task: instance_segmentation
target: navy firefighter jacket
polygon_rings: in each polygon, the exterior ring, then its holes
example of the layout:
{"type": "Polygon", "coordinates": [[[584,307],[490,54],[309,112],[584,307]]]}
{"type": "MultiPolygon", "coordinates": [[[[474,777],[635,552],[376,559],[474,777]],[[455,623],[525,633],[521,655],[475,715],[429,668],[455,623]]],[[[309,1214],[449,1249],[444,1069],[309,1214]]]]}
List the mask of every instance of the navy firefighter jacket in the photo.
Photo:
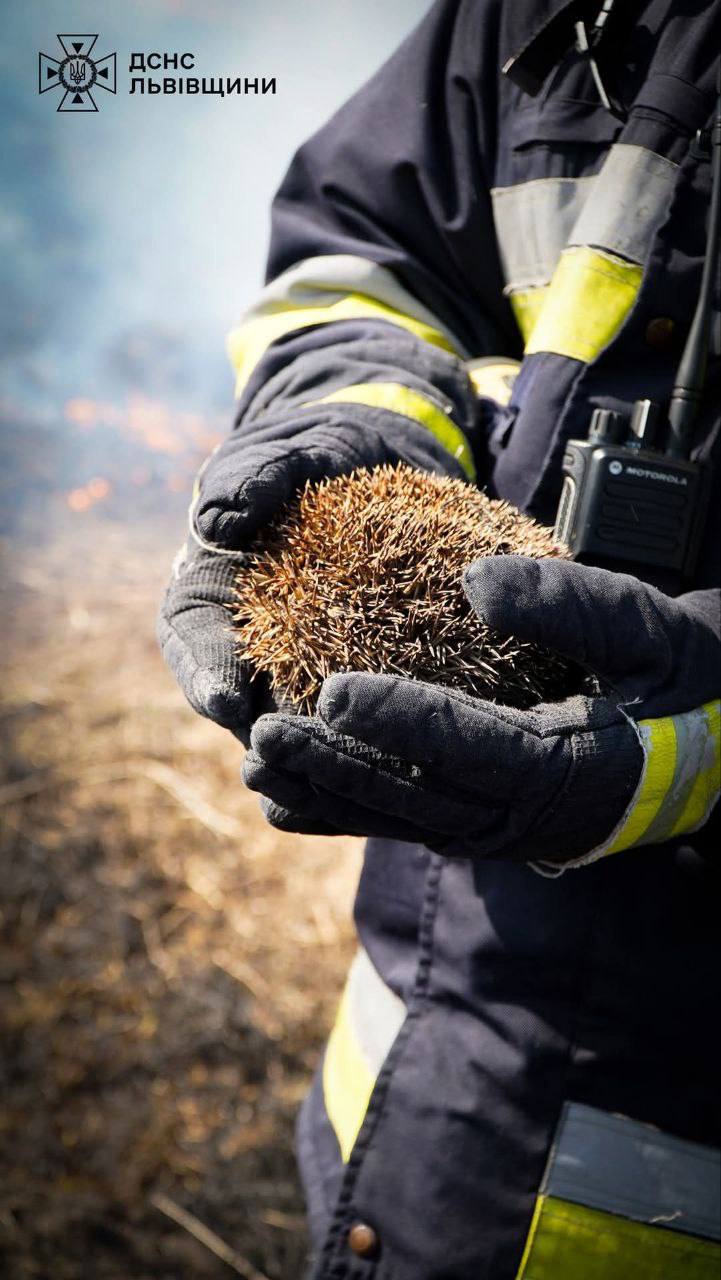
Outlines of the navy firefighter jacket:
{"type": "MultiPolygon", "coordinates": [[[[476,482],[550,525],[558,503],[565,441],[586,435],[590,411],[598,406],[627,411],[638,396],[667,400],[699,289],[710,191],[709,153],[703,137],[712,115],[721,39],[720,0],[623,0],[609,14],[597,55],[612,107],[603,104],[590,62],[577,46],[574,22],[597,18],[600,4],[552,0],[439,0],[390,60],[296,155],[275,199],[267,285],[229,341],[238,377],[238,434],[287,442],[317,414],[324,426],[407,433],[409,457],[421,432],[442,469],[476,482]]],[[[315,1245],[314,1280],[670,1280],[718,1275],[718,1034],[717,879],[705,776],[665,801],[665,838],[649,846],[640,823],[620,853],[549,880],[528,865],[444,859],[419,846],[375,840],[367,846],[355,913],[360,945],[318,1076],[299,1120],[299,1147],[315,1245]]],[[[721,359],[712,356],[693,454],[714,470],[721,422],[721,359]]],[[[711,508],[694,588],[718,592],[718,501],[711,508]]],[[[704,708],[709,738],[718,747],[718,704],[704,708]]],[[[669,720],[668,733],[680,759],[684,744],[669,720]]]]}

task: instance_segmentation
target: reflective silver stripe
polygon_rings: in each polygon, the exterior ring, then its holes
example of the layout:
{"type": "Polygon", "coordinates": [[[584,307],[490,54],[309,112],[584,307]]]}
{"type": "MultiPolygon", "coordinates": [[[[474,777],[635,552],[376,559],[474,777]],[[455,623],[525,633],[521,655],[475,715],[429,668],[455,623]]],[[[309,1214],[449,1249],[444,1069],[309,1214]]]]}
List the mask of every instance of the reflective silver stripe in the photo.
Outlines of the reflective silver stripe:
{"type": "Polygon", "coordinates": [[[360,294],[414,319],[443,334],[455,350],[465,357],[469,354],[455,335],[435,315],[400,284],[391,271],[366,259],[352,255],[324,255],[306,259],[296,264],[263,288],[252,307],[243,314],[242,323],[273,313],[274,309],[324,307],[343,300],[349,294],[360,294]]]}
{"type": "Polygon", "coordinates": [[[503,271],[508,290],[519,290],[547,283],[551,276],[587,199],[594,177],[537,179],[510,187],[493,189],[491,193],[494,220],[503,271]]]}
{"type": "Polygon", "coordinates": [[[359,1050],[372,1075],[377,1076],[406,1016],[406,1005],[384,982],[365,951],[361,949],[357,954],[350,969],[347,981],[348,1018],[359,1050]]]}
{"type": "Polygon", "coordinates": [[[705,771],[712,771],[714,766],[715,740],[704,708],[701,707],[672,718],[676,742],[674,774],[665,797],[653,821],[643,834],[643,844],[652,844],[666,839],[679,817],[685,810],[698,776],[705,771]]]}
{"type": "Polygon", "coordinates": [[[636,1220],[715,1240],[721,1238],[721,1152],[668,1135],[650,1126],[585,1105],[566,1102],[543,1181],[543,1194],[636,1220]]]}
{"type": "Polygon", "coordinates": [[[587,199],[569,238],[570,246],[589,245],[645,265],[653,237],[668,211],[678,172],[678,166],[665,158],[641,146],[617,142],[610,150],[602,168],[593,183],[591,198],[587,199]]]}
{"type": "Polygon", "coordinates": [[[492,191],[493,212],[507,294],[540,286],[550,281],[564,248],[588,246],[644,265],[654,235],[668,211],[679,166],[652,151],[634,144],[616,143],[610,148],[600,172],[587,177],[539,179],[492,191]]]}

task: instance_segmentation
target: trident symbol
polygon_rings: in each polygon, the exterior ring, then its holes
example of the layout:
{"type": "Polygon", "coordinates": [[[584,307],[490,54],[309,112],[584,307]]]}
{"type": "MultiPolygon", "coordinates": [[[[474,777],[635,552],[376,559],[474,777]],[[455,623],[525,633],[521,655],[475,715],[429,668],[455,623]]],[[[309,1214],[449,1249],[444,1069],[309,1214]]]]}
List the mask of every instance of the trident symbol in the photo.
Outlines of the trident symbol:
{"type": "Polygon", "coordinates": [[[61,87],[62,95],[56,110],[66,112],[94,112],[98,109],[93,97],[95,88],[102,89],[112,94],[116,94],[116,54],[112,53],[97,59],[91,57],[99,35],[86,33],[82,34],[64,34],[57,36],[63,56],[59,58],[40,52],[38,59],[38,89],[41,94],[61,87]]]}

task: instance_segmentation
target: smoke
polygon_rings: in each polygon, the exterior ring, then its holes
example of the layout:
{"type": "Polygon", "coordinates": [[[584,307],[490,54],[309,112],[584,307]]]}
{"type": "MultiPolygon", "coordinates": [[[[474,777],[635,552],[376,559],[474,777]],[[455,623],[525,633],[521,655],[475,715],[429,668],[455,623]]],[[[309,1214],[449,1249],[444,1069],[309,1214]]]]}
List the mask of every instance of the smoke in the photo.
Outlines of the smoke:
{"type": "Polygon", "coordinates": [[[364,0],[363,5],[333,0],[187,0],[74,0],[50,6],[43,0],[6,0],[0,71],[5,150],[2,158],[3,208],[0,220],[3,307],[0,354],[4,401],[21,417],[30,410],[46,422],[65,422],[59,409],[70,397],[117,403],[137,392],[199,413],[231,415],[232,384],[224,352],[224,337],[259,286],[263,274],[270,199],[296,146],[373,71],[420,16],[418,0],[364,0]],[[98,114],[57,114],[58,92],[37,93],[37,53],[57,54],[56,31],[99,32],[96,55],[118,51],[118,95],[97,91],[98,114]],[[131,51],[194,52],[200,76],[276,76],[277,96],[129,96],[131,51]]]}

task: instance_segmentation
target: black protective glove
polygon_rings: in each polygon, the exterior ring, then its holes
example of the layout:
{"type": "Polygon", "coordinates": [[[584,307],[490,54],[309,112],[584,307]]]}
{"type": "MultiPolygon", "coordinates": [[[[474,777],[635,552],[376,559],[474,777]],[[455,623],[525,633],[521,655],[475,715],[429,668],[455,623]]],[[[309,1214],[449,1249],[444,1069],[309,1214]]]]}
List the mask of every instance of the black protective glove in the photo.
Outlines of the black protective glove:
{"type": "MultiPolygon", "coordinates": [[[[357,426],[335,424],[332,430],[317,425],[294,436],[290,441],[260,442],[242,434],[233,434],[209,460],[200,475],[191,513],[191,535],[176,559],[158,620],[158,636],[164,658],[194,710],[229,729],[247,745],[251,725],[260,713],[275,707],[267,682],[260,676],[250,683],[251,668],[239,659],[231,619],[234,581],[243,564],[242,547],[247,547],[256,533],[276,515],[284,503],[307,481],[401,458],[416,465],[457,475],[460,469],[424,429],[403,424],[403,431],[381,431],[357,426]]],[[[358,414],[359,406],[342,406],[345,414],[358,414]]],[[[360,412],[373,419],[374,411],[364,406],[360,412]]]]}
{"type": "Polygon", "coordinates": [[[170,582],[160,609],[157,627],[159,643],[165,660],[191,705],[196,711],[226,728],[247,745],[251,726],[259,714],[274,707],[265,680],[257,678],[251,682],[251,668],[239,659],[236,640],[231,630],[231,614],[234,580],[242,564],[242,557],[218,554],[201,548],[191,537],[175,558],[170,582]]]}
{"type": "MultiPolygon", "coordinates": [[[[251,684],[249,668],[238,659],[228,606],[233,602],[233,581],[243,562],[242,552],[306,482],[347,473],[359,468],[400,462],[460,478],[465,469],[450,450],[466,437],[448,418],[446,444],[422,421],[373,404],[322,400],[328,381],[400,377],[395,358],[415,367],[415,373],[406,375],[416,394],[445,402],[470,433],[477,404],[462,363],[392,327],[375,323],[380,336],[315,351],[311,334],[300,334],[287,341],[273,359],[277,367],[254,397],[241,403],[237,427],[210,457],[200,473],[191,510],[191,529],[187,546],[177,559],[159,620],[159,638],[165,659],[194,709],[228,728],[245,743],[256,715],[274,706],[266,682],[259,678],[251,684]]],[[[466,468],[471,454],[465,445],[466,468]]]]}
{"type": "Polygon", "coordinates": [[[367,468],[400,462],[460,478],[465,473],[452,456],[425,428],[395,415],[365,405],[347,404],[316,405],[311,410],[295,407],[273,417],[273,431],[233,432],[212,456],[201,474],[192,516],[198,538],[205,544],[234,549],[247,548],[259,530],[269,523],[283,506],[309,481],[313,482],[367,468]]]}
{"type": "Polygon", "coordinates": [[[476,562],[467,572],[464,586],[476,612],[494,630],[556,649],[599,678],[605,691],[598,697],[576,697],[523,712],[478,700],[455,691],[389,676],[354,674],[335,676],[325,682],[315,718],[266,715],[255,725],[243,771],[247,785],[264,793],[268,820],[287,829],[340,831],[420,842],[451,856],[491,856],[556,865],[581,862],[640,843],[654,843],[696,828],[707,816],[718,788],[718,703],[720,645],[718,592],[695,592],[675,601],[632,577],[561,561],[505,556],[476,562]]]}

